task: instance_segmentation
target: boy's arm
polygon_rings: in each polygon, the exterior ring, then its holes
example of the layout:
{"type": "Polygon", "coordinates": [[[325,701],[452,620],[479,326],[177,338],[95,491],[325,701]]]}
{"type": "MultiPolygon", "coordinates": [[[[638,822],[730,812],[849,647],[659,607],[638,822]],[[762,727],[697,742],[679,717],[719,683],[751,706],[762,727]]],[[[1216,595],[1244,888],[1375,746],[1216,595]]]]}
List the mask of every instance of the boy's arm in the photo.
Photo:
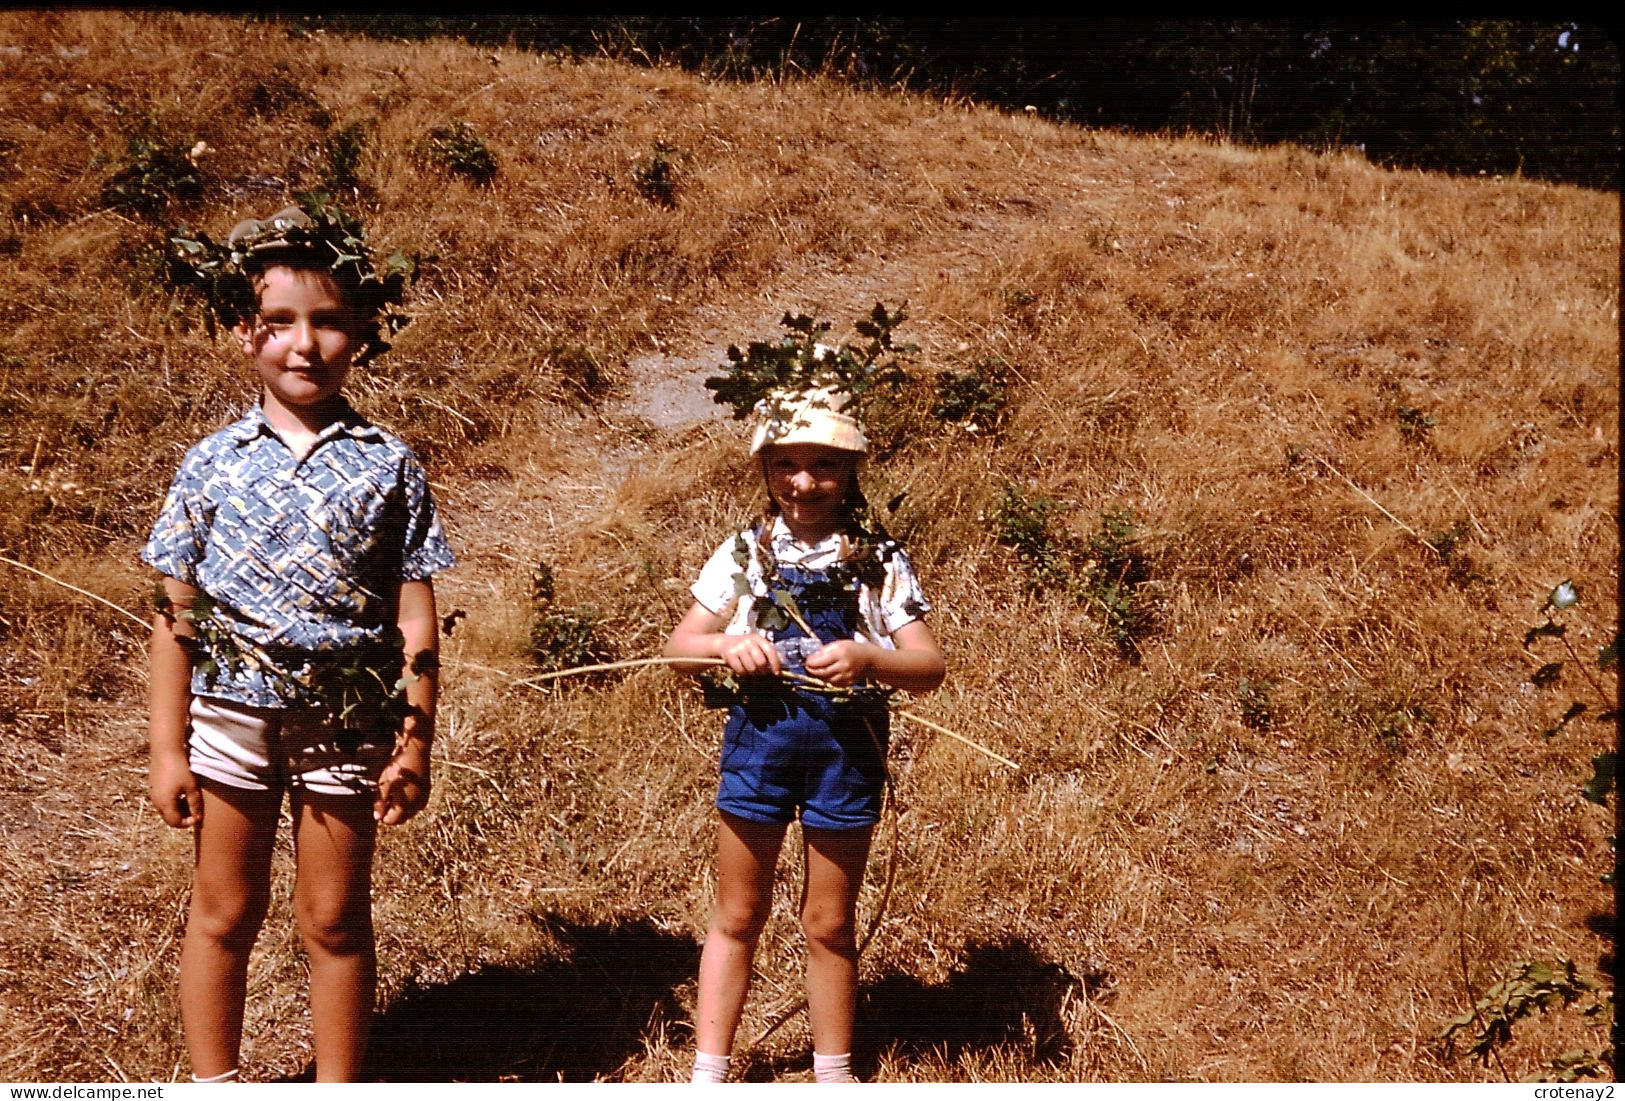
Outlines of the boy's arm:
{"type": "Polygon", "coordinates": [[[415,815],[426,805],[430,790],[430,758],[438,693],[438,624],[433,583],[427,579],[402,583],[398,604],[397,624],[404,638],[405,665],[402,676],[416,678],[405,688],[409,710],[399,734],[393,758],[380,777],[373,816],[384,825],[398,825],[415,815]]]}
{"type": "Polygon", "coordinates": [[[150,674],[149,695],[149,795],[165,822],[176,828],[195,826],[202,821],[203,807],[199,785],[189,766],[187,736],[191,691],[192,659],[190,649],[194,635],[191,624],[174,614],[192,609],[198,591],[192,586],[166,576],[163,585],[172,609],[155,614],[149,649],[150,674]]]}

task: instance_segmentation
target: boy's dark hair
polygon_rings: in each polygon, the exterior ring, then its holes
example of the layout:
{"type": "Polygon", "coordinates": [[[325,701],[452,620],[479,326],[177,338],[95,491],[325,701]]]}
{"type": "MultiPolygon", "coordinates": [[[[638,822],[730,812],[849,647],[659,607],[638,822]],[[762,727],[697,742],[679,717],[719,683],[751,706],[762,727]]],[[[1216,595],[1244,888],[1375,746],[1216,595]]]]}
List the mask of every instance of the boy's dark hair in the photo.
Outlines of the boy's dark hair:
{"type": "Polygon", "coordinates": [[[222,244],[201,233],[193,234],[183,228],[169,233],[164,266],[166,282],[174,291],[201,299],[204,323],[212,336],[217,326],[229,328],[251,321],[259,309],[258,294],[265,270],[278,265],[326,273],[333,279],[355,322],[358,350],[353,362],[360,366],[391,347],[385,338],[405,326],[409,320],[400,308],[407,282],[416,276],[421,259],[394,253],[377,269],[359,221],[326,203],[324,195],[305,195],[299,205],[288,207],[264,219],[249,219],[235,225],[222,244]]]}

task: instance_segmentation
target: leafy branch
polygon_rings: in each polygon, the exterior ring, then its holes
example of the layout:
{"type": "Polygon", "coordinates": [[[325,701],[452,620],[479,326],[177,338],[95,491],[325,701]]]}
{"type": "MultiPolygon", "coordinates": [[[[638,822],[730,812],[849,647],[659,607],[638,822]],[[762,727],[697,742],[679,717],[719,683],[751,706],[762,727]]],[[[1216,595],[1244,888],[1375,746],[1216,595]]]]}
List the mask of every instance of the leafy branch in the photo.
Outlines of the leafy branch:
{"type": "Polygon", "coordinates": [[[226,621],[216,600],[200,591],[190,607],[178,608],[160,583],[155,587],[154,602],[159,615],[188,623],[194,632],[194,667],[208,686],[251,670],[264,676],[280,694],[311,702],[327,711],[331,724],[358,743],[369,738],[392,738],[414,709],[406,690],[424,674],[438,670],[438,655],[430,649],[419,652],[406,662],[404,636],[395,624],[388,625],[382,637],[367,644],[333,651],[295,650],[277,658],[237,635],[226,621]]]}
{"type": "MultiPolygon", "coordinates": [[[[1614,722],[1618,716],[1618,708],[1588,662],[1583,661],[1568,636],[1566,623],[1560,622],[1561,616],[1580,602],[1579,590],[1571,580],[1565,580],[1550,592],[1542,606],[1544,621],[1525,632],[1524,647],[1527,652],[1540,638],[1556,638],[1561,642],[1570,660],[1578,667],[1602,703],[1596,718],[1598,722],[1614,722]]],[[[1617,754],[1605,753],[1593,758],[1594,775],[1583,789],[1586,799],[1605,806],[1608,795],[1616,789],[1617,754]]],[[[1542,736],[1548,740],[1559,734],[1574,720],[1589,711],[1589,705],[1581,700],[1573,700],[1556,723],[1542,732],[1542,736]]],[[[1530,681],[1538,687],[1550,687],[1558,682],[1566,666],[1565,660],[1545,662],[1531,674],[1530,681]]],[[[1618,635],[1599,650],[1596,662],[1597,668],[1605,670],[1618,667],[1618,635]]]]}
{"type": "Polygon", "coordinates": [[[728,346],[725,373],[708,378],[703,385],[713,392],[713,401],[731,406],[735,420],[759,411],[773,418],[780,417],[794,401],[794,396],[824,389],[838,390],[850,396],[854,413],[878,387],[896,388],[910,379],[903,365],[919,351],[916,345],[896,343],[893,332],[907,317],[904,306],[891,313],[879,303],[854,325],[862,341],[832,345],[823,343],[833,325],[806,315],[786,313],[780,322],[788,333],[775,342],[750,342],[743,351],[735,345],[728,346]]]}
{"type": "MultiPolygon", "coordinates": [[[[1579,974],[1573,961],[1562,957],[1554,961],[1523,961],[1505,978],[1490,987],[1471,1009],[1452,1020],[1440,1034],[1447,1057],[1454,1057],[1457,1038],[1472,1035],[1465,1052],[1487,1063],[1501,1046],[1511,1041],[1514,1023],[1534,1014],[1571,1005],[1588,997],[1591,1002],[1582,1009],[1587,1017],[1600,1018],[1611,1015],[1613,996],[1579,974]]],[[[1574,1050],[1548,1063],[1549,1074],[1564,1082],[1604,1074],[1603,1060],[1611,1060],[1611,1052],[1605,1052],[1601,1058],[1588,1052],[1574,1050]]]]}

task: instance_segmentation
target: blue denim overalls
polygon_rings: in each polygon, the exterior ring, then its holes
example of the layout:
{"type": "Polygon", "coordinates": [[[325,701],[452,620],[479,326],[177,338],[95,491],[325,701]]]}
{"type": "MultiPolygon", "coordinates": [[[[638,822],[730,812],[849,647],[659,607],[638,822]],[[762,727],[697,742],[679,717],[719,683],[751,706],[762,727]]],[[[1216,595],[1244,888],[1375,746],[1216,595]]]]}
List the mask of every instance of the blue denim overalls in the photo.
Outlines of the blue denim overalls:
{"type": "MultiPolygon", "coordinates": [[[[721,810],[752,821],[788,823],[799,812],[805,828],[849,829],[873,826],[879,819],[885,784],[884,756],[889,734],[889,716],[884,695],[834,696],[776,678],[751,678],[731,705],[724,731],[721,774],[717,803],[721,810]]],[[[819,639],[810,641],[801,627],[793,622],[772,634],[786,670],[805,675],[805,657],[823,643],[856,637],[859,613],[857,580],[839,583],[830,572],[779,565],[777,577],[819,639]]]]}

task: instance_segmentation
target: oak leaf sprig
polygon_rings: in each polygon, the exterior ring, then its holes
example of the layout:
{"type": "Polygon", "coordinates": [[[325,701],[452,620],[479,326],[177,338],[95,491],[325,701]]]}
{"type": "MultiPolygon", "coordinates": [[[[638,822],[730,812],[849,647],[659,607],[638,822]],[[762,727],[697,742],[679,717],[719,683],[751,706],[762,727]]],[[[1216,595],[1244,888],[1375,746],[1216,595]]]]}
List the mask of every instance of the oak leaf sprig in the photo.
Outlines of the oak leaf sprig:
{"type": "Polygon", "coordinates": [[[780,321],[787,333],[777,341],[750,342],[744,350],[730,344],[723,374],[711,376],[703,383],[717,403],[731,406],[735,420],[763,411],[771,418],[781,417],[797,395],[826,389],[844,392],[852,402],[845,411],[858,413],[868,398],[882,386],[894,390],[910,379],[904,365],[919,351],[916,345],[895,342],[894,331],[907,317],[905,305],[892,312],[878,302],[866,317],[860,318],[854,326],[862,341],[832,345],[824,341],[833,328],[830,322],[787,312],[780,321]]]}

